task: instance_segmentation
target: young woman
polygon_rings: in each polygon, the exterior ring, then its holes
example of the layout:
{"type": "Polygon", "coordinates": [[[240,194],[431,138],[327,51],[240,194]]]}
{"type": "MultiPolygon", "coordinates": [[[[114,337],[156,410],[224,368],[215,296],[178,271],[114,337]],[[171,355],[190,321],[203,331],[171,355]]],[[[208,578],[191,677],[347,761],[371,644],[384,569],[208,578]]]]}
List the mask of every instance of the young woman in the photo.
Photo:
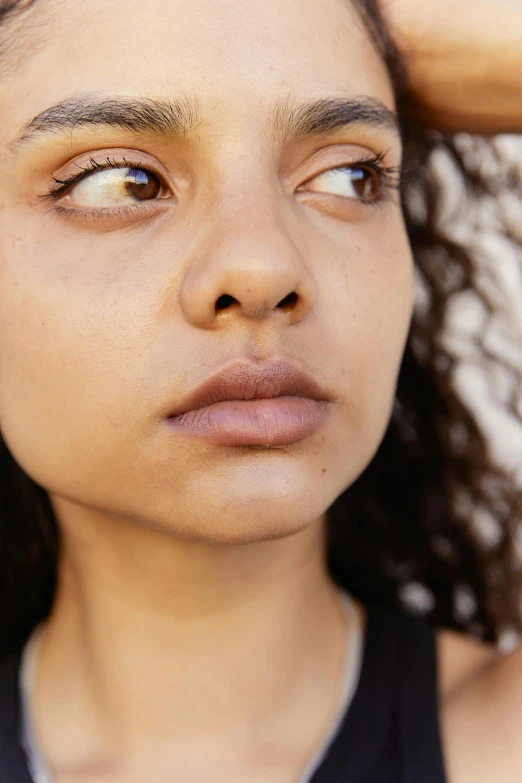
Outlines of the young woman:
{"type": "Polygon", "coordinates": [[[431,151],[444,148],[461,161],[450,130],[486,132],[522,129],[518,76],[522,13],[509,0],[428,3],[331,0],[149,0],[0,0],[0,305],[1,546],[0,779],[3,783],[259,782],[266,783],[454,783],[520,780],[522,761],[514,718],[522,696],[521,653],[500,656],[495,642],[506,625],[518,628],[518,572],[510,559],[512,529],[521,508],[513,483],[492,464],[478,425],[451,385],[452,361],[438,340],[451,292],[475,285],[469,255],[443,235],[436,219],[440,193],[430,168],[431,151]],[[480,552],[461,504],[463,490],[500,520],[505,535],[494,550],[480,552]],[[452,614],[455,588],[472,588],[477,604],[465,623],[452,614]],[[401,610],[401,589],[420,588],[425,617],[401,610]],[[414,308],[416,272],[432,295],[427,313],[414,308]]]}

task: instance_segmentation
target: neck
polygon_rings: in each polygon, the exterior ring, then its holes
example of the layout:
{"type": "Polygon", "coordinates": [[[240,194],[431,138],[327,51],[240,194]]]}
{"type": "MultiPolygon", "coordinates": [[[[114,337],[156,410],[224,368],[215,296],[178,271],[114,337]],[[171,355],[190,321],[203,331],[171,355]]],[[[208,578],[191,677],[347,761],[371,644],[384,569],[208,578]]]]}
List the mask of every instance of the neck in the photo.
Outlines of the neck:
{"type": "Polygon", "coordinates": [[[91,745],[98,749],[136,747],[136,742],[161,737],[215,736],[217,725],[220,732],[231,732],[268,721],[279,715],[288,720],[288,705],[295,705],[298,715],[316,703],[320,693],[331,693],[344,655],[346,620],[340,612],[336,589],[325,567],[325,518],[286,538],[228,547],[188,541],[126,523],[102,520],[83,509],[69,509],[63,529],[63,544],[57,599],[43,633],[35,695],[35,719],[43,747],[51,747],[61,732],[49,730],[53,723],[71,736],[69,744],[61,742],[62,748],[84,742],[65,721],[72,714],[84,714],[91,745]]]}

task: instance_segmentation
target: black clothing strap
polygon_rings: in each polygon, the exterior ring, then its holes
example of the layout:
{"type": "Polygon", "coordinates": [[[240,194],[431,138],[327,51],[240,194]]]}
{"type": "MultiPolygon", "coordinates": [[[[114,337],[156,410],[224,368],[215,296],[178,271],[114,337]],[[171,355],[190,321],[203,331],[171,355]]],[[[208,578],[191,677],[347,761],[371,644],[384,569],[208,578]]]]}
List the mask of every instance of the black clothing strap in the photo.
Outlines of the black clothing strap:
{"type": "Polygon", "coordinates": [[[0,783],[33,783],[26,763],[25,754],[18,740],[21,717],[20,710],[20,697],[18,677],[21,660],[22,647],[3,657],[0,663],[0,783]]]}
{"type": "MultiPolygon", "coordinates": [[[[447,783],[441,745],[437,675],[436,638],[434,629],[422,619],[371,603],[366,605],[367,615],[361,672],[351,703],[323,761],[311,778],[310,783],[447,783]]],[[[0,659],[0,783],[32,783],[23,751],[18,740],[20,721],[20,698],[18,680],[22,649],[0,659]]]]}
{"type": "Polygon", "coordinates": [[[341,727],[330,748],[329,754],[309,783],[447,783],[441,746],[435,630],[423,619],[374,604],[366,604],[367,616],[363,661],[358,685],[341,727]]]}
{"type": "Polygon", "coordinates": [[[423,623],[410,624],[411,641],[407,648],[408,659],[406,664],[407,674],[407,684],[403,694],[402,709],[404,756],[407,761],[405,783],[416,783],[421,780],[425,783],[445,783],[446,779],[440,725],[440,700],[438,695],[436,641],[433,629],[423,623]]]}

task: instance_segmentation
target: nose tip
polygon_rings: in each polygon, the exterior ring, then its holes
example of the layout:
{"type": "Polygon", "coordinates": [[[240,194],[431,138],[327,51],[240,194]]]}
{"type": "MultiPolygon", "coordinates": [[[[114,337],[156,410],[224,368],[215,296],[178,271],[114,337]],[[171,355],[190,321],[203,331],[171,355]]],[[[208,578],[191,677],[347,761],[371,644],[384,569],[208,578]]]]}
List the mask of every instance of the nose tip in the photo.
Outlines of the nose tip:
{"type": "Polygon", "coordinates": [[[280,225],[265,225],[261,230],[236,223],[211,246],[211,232],[206,236],[207,252],[198,254],[200,260],[188,265],[180,289],[181,308],[187,321],[193,325],[205,328],[214,328],[228,324],[233,320],[250,319],[256,320],[277,318],[283,323],[292,324],[304,318],[314,306],[317,298],[316,282],[298,245],[280,225]]]}

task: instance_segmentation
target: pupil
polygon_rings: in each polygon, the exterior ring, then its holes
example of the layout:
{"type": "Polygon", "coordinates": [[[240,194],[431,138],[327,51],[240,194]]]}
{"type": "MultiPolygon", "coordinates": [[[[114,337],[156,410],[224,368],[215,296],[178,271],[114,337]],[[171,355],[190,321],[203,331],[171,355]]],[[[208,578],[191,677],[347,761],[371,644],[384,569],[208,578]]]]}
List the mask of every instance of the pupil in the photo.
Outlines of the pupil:
{"type": "Polygon", "coordinates": [[[126,186],[129,193],[132,197],[141,200],[146,200],[154,198],[158,195],[160,188],[157,178],[151,173],[141,169],[128,169],[126,176],[126,186]]]}

